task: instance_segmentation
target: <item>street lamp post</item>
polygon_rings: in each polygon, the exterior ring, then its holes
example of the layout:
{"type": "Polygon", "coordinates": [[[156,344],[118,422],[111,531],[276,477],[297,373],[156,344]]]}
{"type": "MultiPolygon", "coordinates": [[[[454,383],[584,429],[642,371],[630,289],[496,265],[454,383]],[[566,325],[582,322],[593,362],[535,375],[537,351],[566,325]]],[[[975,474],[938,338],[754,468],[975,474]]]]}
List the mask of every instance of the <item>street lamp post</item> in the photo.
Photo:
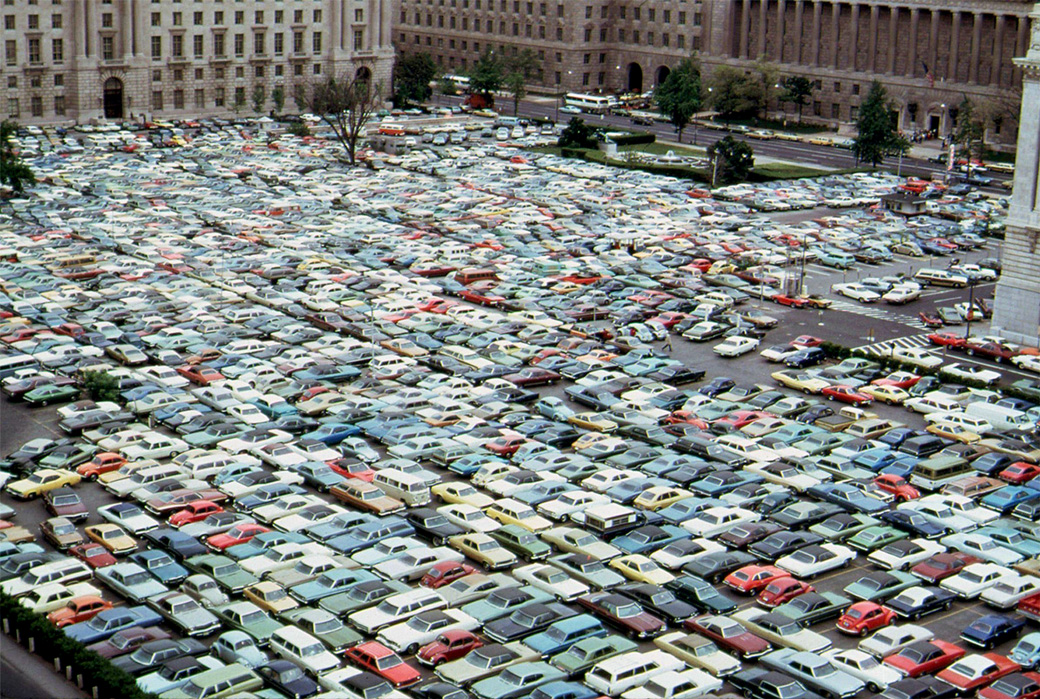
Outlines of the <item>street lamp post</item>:
{"type": "Polygon", "coordinates": [[[969,278],[969,297],[967,313],[965,315],[966,324],[965,339],[967,340],[970,336],[971,323],[974,316],[974,295],[977,279],[969,278]]]}

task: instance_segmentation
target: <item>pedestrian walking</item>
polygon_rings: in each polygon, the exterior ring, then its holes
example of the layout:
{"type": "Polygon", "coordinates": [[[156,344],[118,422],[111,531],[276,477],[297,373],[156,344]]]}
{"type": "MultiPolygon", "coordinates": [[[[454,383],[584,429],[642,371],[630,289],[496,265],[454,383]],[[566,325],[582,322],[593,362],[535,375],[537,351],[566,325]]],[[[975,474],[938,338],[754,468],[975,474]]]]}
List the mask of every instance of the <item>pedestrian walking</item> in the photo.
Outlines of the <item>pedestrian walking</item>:
{"type": "Polygon", "coordinates": [[[663,344],[664,349],[670,353],[672,352],[672,346],[670,332],[665,338],[663,344]]]}

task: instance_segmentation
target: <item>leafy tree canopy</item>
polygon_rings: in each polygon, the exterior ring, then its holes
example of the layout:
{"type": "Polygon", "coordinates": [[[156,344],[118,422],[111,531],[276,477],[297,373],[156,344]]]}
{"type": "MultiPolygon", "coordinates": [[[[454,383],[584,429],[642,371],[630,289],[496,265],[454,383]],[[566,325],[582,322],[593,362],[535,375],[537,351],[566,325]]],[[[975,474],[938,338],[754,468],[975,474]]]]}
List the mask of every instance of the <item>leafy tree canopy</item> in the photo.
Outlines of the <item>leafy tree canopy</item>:
{"type": "Polygon", "coordinates": [[[861,105],[857,125],[858,133],[854,141],[853,151],[858,161],[870,163],[873,168],[882,162],[885,157],[907,152],[909,145],[908,141],[900,135],[891,116],[892,108],[887,97],[887,92],[880,82],[874,81],[864,101],[861,105]]]}
{"type": "Polygon", "coordinates": [[[36,180],[32,170],[14,150],[13,138],[19,128],[15,122],[5,120],[0,125],[0,184],[8,186],[17,193],[23,192],[26,185],[32,185],[36,180]]]}
{"type": "Polygon", "coordinates": [[[434,59],[426,52],[404,56],[397,61],[395,71],[395,90],[393,98],[395,104],[401,106],[414,102],[421,102],[430,98],[432,94],[430,83],[440,72],[434,59]]]}
{"type": "Polygon", "coordinates": [[[570,121],[561,134],[558,140],[558,146],[562,148],[577,148],[582,149],[591,148],[595,148],[597,144],[596,135],[596,129],[585,123],[584,120],[578,117],[574,117],[570,121]]]}
{"type": "Polygon", "coordinates": [[[734,139],[731,135],[726,137],[711,145],[708,150],[709,157],[712,161],[713,173],[713,186],[717,183],[730,184],[746,180],[754,164],[754,158],[751,146],[746,141],[734,139]]]}
{"type": "Polygon", "coordinates": [[[655,100],[659,108],[677,130],[681,141],[683,130],[690,120],[702,108],[701,80],[699,63],[692,57],[683,60],[655,91],[655,100]]]}

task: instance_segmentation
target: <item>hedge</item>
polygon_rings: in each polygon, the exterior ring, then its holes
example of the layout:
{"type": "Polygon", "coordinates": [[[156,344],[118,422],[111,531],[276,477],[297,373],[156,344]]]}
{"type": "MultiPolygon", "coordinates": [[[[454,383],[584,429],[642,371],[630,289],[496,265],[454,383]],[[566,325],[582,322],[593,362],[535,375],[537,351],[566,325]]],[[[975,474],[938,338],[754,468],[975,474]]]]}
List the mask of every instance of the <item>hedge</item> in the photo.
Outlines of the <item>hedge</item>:
{"type": "Polygon", "coordinates": [[[656,140],[656,136],[648,132],[634,132],[630,133],[611,133],[610,138],[613,142],[619,146],[637,145],[654,143],[656,140]]]}
{"type": "Polygon", "coordinates": [[[155,695],[141,691],[135,680],[127,673],[117,668],[107,659],[88,649],[82,644],[69,638],[64,632],[53,625],[44,616],[24,607],[13,597],[0,593],[0,617],[3,621],[5,630],[9,635],[19,638],[24,645],[32,638],[34,653],[50,662],[59,659],[63,668],[72,667],[73,676],[82,675],[84,687],[95,690],[98,697],[126,699],[154,699],[155,695]]]}

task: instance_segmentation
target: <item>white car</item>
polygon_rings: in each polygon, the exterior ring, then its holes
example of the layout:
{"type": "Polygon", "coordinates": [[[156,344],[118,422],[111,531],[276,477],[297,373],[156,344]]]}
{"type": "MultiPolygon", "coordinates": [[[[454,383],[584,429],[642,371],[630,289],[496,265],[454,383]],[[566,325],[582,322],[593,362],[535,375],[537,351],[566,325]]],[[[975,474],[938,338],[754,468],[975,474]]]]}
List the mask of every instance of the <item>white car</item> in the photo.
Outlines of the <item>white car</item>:
{"type": "Polygon", "coordinates": [[[695,536],[711,538],[737,525],[754,522],[760,520],[760,515],[744,508],[719,506],[706,509],[680,525],[695,536]]]}
{"type": "Polygon", "coordinates": [[[670,543],[650,554],[650,558],[663,567],[673,570],[679,569],[684,565],[697,558],[707,554],[719,552],[726,550],[725,546],[706,538],[701,537],[692,539],[686,539],[670,543]]]}
{"type": "MultiPolygon", "coordinates": [[[[252,494],[261,487],[271,484],[248,481],[232,481],[221,485],[218,489],[233,499],[239,499],[252,494]]],[[[275,471],[273,475],[278,482],[290,485],[301,485],[304,479],[298,474],[288,471],[280,470],[282,471],[275,471]]]]}
{"type": "Polygon", "coordinates": [[[256,406],[248,403],[239,403],[228,408],[225,412],[230,417],[248,425],[255,425],[270,421],[256,406]]]}
{"type": "Polygon", "coordinates": [[[418,580],[435,564],[442,561],[462,562],[465,558],[462,553],[446,547],[433,548],[423,547],[408,550],[403,555],[386,560],[373,566],[374,570],[386,579],[391,580],[400,580],[411,582],[418,580]]]}
{"type": "Polygon", "coordinates": [[[342,507],[337,505],[323,504],[307,507],[292,514],[272,521],[274,528],[280,531],[291,532],[297,532],[307,527],[320,524],[330,520],[347,511],[342,507]]]}
{"type": "Polygon", "coordinates": [[[968,518],[980,525],[988,523],[999,518],[1000,514],[994,510],[981,506],[973,499],[965,496],[952,494],[931,494],[920,499],[916,502],[943,505],[948,506],[954,513],[968,518]]]}
{"type": "Polygon", "coordinates": [[[625,469],[607,468],[602,469],[580,481],[582,486],[597,493],[603,494],[609,489],[626,481],[644,478],[646,475],[638,471],[625,469]]]}
{"type": "Polygon", "coordinates": [[[38,614],[46,614],[63,607],[71,600],[83,596],[101,596],[103,592],[89,582],[79,582],[70,584],[54,583],[43,585],[35,588],[27,594],[17,599],[20,605],[38,614]]]}
{"type": "Polygon", "coordinates": [[[251,513],[255,519],[265,523],[270,523],[280,518],[294,514],[309,506],[325,504],[323,500],[317,496],[306,494],[287,494],[255,509],[251,513]]]}
{"type": "Polygon", "coordinates": [[[921,538],[899,540],[888,544],[870,553],[867,557],[869,561],[882,568],[893,570],[903,570],[910,567],[946,550],[944,546],[936,542],[921,538]]]}
{"type": "Polygon", "coordinates": [[[907,646],[915,642],[931,640],[934,636],[932,631],[919,625],[903,624],[884,627],[875,632],[870,636],[860,641],[858,645],[859,649],[872,655],[877,658],[882,658],[895,653],[907,646]]]}
{"type": "Polygon", "coordinates": [[[98,514],[107,521],[117,525],[136,535],[155,529],[159,527],[159,521],[147,513],[138,505],[125,502],[119,502],[98,508],[98,514]]]}
{"type": "Polygon", "coordinates": [[[347,616],[347,621],[356,628],[367,634],[372,634],[381,629],[421,613],[446,607],[446,602],[435,591],[424,588],[418,588],[390,596],[375,606],[356,611],[347,616]]]}
{"type": "Polygon", "coordinates": [[[760,356],[771,362],[776,363],[782,362],[792,355],[803,349],[792,345],[777,345],[768,348],[760,352],[760,356]]]}
{"type": "Polygon", "coordinates": [[[720,690],[724,682],[701,669],[689,668],[681,670],[670,670],[654,673],[652,677],[638,686],[628,690],[621,694],[622,699],[692,699],[720,690]]]}
{"type": "Polygon", "coordinates": [[[399,556],[414,549],[429,549],[423,542],[413,537],[396,536],[384,539],[371,546],[354,554],[349,558],[359,565],[367,568],[399,556]]]}
{"type": "Polygon", "coordinates": [[[1016,573],[1012,576],[1007,576],[980,594],[980,599],[988,605],[1003,609],[1013,608],[1021,599],[1040,592],[1040,578],[1030,575],[1021,575],[1016,573]]]}
{"type": "Polygon", "coordinates": [[[297,562],[305,557],[317,555],[328,555],[331,551],[320,544],[312,543],[302,544],[291,542],[277,545],[266,550],[263,554],[240,561],[240,565],[243,569],[257,577],[264,577],[265,574],[294,566],[297,562]]]}
{"type": "Polygon", "coordinates": [[[955,362],[943,366],[940,373],[944,373],[959,379],[969,379],[981,382],[990,386],[999,382],[1002,378],[1001,374],[995,371],[978,367],[955,362]]]}
{"type": "Polygon", "coordinates": [[[775,565],[802,579],[814,577],[834,569],[847,566],[856,557],[856,553],[853,549],[839,544],[823,543],[823,544],[807,546],[777,560],[775,565]]]}
{"type": "Polygon", "coordinates": [[[977,597],[985,590],[993,586],[1005,577],[1015,575],[1013,572],[1003,566],[988,562],[971,564],[962,569],[958,574],[944,579],[939,583],[940,587],[956,594],[963,599],[973,599],[977,597]]]}
{"type": "Polygon", "coordinates": [[[1004,566],[1008,566],[1023,560],[1024,555],[998,544],[986,535],[969,533],[967,534],[954,534],[944,537],[940,541],[943,545],[977,557],[990,562],[1004,566]]]}
{"type": "Polygon", "coordinates": [[[851,299],[864,303],[872,303],[878,301],[881,297],[880,295],[859,283],[845,283],[843,284],[837,284],[832,287],[834,292],[851,299]]]}
{"type": "Polygon", "coordinates": [[[564,521],[573,513],[582,511],[590,507],[607,503],[611,501],[606,495],[581,490],[577,490],[564,493],[554,499],[543,502],[536,506],[536,512],[555,521],[564,521]]]}
{"type": "Polygon", "coordinates": [[[831,647],[832,641],[821,634],[800,626],[796,621],[757,607],[750,607],[733,613],[731,616],[745,626],[748,630],[777,645],[797,650],[819,653],[831,647]]]}
{"type": "Polygon", "coordinates": [[[588,586],[572,578],[563,571],[551,565],[536,563],[514,569],[513,573],[516,578],[552,594],[562,601],[571,601],[589,592],[588,586]]]}
{"type": "Polygon", "coordinates": [[[895,305],[904,304],[918,299],[921,295],[921,290],[915,286],[899,285],[895,286],[882,295],[881,299],[887,303],[895,305]]]}
{"type": "Polygon", "coordinates": [[[713,352],[722,357],[731,358],[741,356],[756,349],[760,343],[758,339],[740,336],[727,338],[727,339],[713,347],[713,352]]]}
{"type": "Polygon", "coordinates": [[[481,533],[486,533],[498,529],[502,524],[487,516],[481,509],[465,504],[449,504],[441,507],[436,510],[445,516],[448,521],[469,531],[481,533]]]}
{"type": "Polygon", "coordinates": [[[928,350],[916,347],[908,348],[899,347],[892,350],[889,356],[894,359],[928,369],[935,369],[942,365],[943,361],[940,357],[933,354],[928,350]]]}
{"type": "Polygon", "coordinates": [[[876,657],[858,649],[834,649],[826,651],[822,654],[836,669],[846,672],[861,680],[867,684],[868,691],[877,694],[881,693],[891,684],[903,679],[903,675],[893,668],[882,664],[876,657]]]}
{"type": "Polygon", "coordinates": [[[410,655],[414,653],[422,646],[433,641],[442,634],[453,631],[473,631],[480,625],[475,618],[455,609],[439,609],[422,613],[411,617],[408,621],[385,628],[377,636],[377,640],[396,652],[410,655]]]}
{"type": "Polygon", "coordinates": [[[1011,359],[1012,363],[1013,363],[1020,368],[1033,372],[1040,373],[1040,356],[1034,355],[1017,355],[1011,359]]]}

